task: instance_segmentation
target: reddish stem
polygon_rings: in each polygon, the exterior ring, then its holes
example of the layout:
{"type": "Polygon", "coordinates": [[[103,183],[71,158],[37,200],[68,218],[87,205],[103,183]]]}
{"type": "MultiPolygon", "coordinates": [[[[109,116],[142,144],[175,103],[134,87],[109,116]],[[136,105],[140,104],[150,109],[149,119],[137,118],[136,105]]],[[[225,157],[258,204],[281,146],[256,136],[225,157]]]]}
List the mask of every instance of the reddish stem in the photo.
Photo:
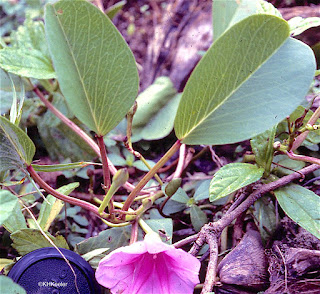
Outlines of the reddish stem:
{"type": "Polygon", "coordinates": [[[31,165],[27,166],[27,170],[35,182],[48,193],[61,200],[71,204],[79,206],[94,213],[96,215],[100,217],[101,217],[98,211],[98,207],[92,204],[85,201],[74,198],[63,194],[55,190],[45,182],[41,179],[41,178],[36,172],[31,165]]]}

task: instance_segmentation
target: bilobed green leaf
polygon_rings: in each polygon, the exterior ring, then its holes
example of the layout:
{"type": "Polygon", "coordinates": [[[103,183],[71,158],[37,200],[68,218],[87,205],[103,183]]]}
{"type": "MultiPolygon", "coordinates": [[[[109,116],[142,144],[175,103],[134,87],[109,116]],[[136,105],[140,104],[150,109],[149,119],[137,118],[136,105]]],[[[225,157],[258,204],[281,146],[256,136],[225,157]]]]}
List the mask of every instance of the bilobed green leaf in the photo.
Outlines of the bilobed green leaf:
{"type": "Polygon", "coordinates": [[[195,230],[198,232],[201,230],[202,226],[208,222],[208,220],[207,216],[198,206],[194,205],[192,205],[190,209],[190,214],[191,222],[195,230]]]}
{"type": "Polygon", "coordinates": [[[25,294],[27,293],[20,285],[16,283],[10,278],[4,275],[0,275],[0,291],[5,290],[7,294],[25,294]]]}
{"type": "Polygon", "coordinates": [[[7,220],[16,209],[21,209],[17,206],[18,202],[18,198],[7,190],[0,190],[0,226],[7,220]]]}
{"type": "Polygon", "coordinates": [[[270,172],[272,160],[273,158],[274,149],[273,147],[277,126],[274,126],[274,127],[255,137],[250,141],[251,146],[252,150],[255,155],[255,160],[259,167],[263,167],[265,171],[265,175],[268,176],[270,172]]]}
{"type": "MultiPolygon", "coordinates": [[[[11,234],[10,237],[13,242],[12,247],[18,251],[20,255],[24,255],[30,252],[40,248],[49,247],[53,247],[49,241],[43,236],[40,230],[35,229],[31,229],[22,229],[11,234]]],[[[56,246],[61,248],[70,249],[66,241],[63,236],[53,237],[50,233],[46,232],[47,236],[51,239],[56,246]]]]}
{"type": "Polygon", "coordinates": [[[315,67],[315,60],[311,49],[299,41],[289,38],[289,27],[285,21],[275,16],[259,14],[251,16],[241,21],[226,31],[212,46],[198,64],[192,73],[187,83],[182,96],[175,120],[175,131],[178,138],[185,144],[228,144],[248,139],[265,131],[270,128],[292,112],[300,103],[307,92],[314,75],[315,67]]]}
{"type": "Polygon", "coordinates": [[[291,184],[276,190],[274,192],[279,203],[281,207],[284,211],[289,217],[303,228],[311,233],[315,236],[320,239],[320,197],[313,192],[299,185],[291,184]]]}
{"type": "Polygon", "coordinates": [[[33,143],[26,133],[17,126],[13,124],[5,118],[0,116],[0,142],[1,146],[0,151],[0,171],[4,171],[10,169],[14,169],[25,166],[24,164],[30,165],[32,161],[33,157],[35,153],[35,147],[33,143]]]}
{"type": "Polygon", "coordinates": [[[123,38],[107,16],[102,13],[98,8],[84,0],[76,1],[60,1],[52,5],[47,5],[45,15],[45,28],[50,51],[61,89],[76,117],[99,135],[104,135],[114,128],[124,117],[134,102],[138,91],[138,75],[134,58],[132,53],[123,38]]]}
{"type": "MultiPolygon", "coordinates": [[[[48,230],[51,224],[60,212],[64,205],[64,202],[51,195],[46,196],[47,203],[45,200],[42,204],[40,209],[39,216],[37,220],[40,226],[44,231],[48,230]]],[[[61,187],[56,190],[64,195],[68,195],[75,189],[79,186],[79,183],[71,183],[69,184],[61,187]]]]}
{"type": "Polygon", "coordinates": [[[257,181],[261,178],[264,172],[264,168],[260,168],[255,165],[244,163],[231,163],[224,166],[219,170],[215,174],[210,184],[210,201],[213,201],[228,195],[237,190],[248,185],[257,181]]]}

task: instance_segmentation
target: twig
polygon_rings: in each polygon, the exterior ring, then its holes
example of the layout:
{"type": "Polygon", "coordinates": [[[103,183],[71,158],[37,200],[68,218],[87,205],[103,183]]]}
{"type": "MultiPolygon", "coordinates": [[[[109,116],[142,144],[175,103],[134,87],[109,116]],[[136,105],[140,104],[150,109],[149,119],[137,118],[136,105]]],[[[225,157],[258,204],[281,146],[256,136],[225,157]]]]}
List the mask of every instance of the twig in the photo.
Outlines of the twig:
{"type": "Polygon", "coordinates": [[[285,281],[284,279],[285,285],[285,293],[288,293],[287,276],[288,275],[286,263],[285,259],[279,247],[278,246],[277,244],[276,247],[283,261],[284,267],[284,275],[285,281]]]}

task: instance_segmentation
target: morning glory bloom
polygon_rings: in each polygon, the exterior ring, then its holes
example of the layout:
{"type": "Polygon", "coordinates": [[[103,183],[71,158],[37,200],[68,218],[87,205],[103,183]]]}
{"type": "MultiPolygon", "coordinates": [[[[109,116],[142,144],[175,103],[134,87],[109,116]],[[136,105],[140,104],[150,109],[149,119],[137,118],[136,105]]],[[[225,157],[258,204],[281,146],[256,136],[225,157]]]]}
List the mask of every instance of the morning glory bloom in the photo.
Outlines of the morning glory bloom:
{"type": "Polygon", "coordinates": [[[158,236],[153,236],[156,234],[147,234],[144,240],[132,244],[132,245],[119,248],[115,250],[101,260],[96,272],[96,278],[99,283],[105,287],[110,289],[112,294],[192,294],[195,286],[199,281],[198,275],[200,268],[200,261],[195,257],[186,252],[181,249],[176,249],[174,246],[163,243],[158,236]]]}

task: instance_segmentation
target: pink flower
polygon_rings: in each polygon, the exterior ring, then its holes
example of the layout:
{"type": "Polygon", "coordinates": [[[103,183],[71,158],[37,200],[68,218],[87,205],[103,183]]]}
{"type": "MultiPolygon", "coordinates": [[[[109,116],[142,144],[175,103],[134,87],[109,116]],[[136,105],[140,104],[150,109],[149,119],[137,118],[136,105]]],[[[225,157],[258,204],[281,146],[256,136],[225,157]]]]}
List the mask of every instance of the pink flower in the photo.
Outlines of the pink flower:
{"type": "Polygon", "coordinates": [[[195,257],[186,252],[181,249],[177,249],[171,245],[163,243],[159,238],[155,238],[151,234],[147,234],[144,241],[137,242],[129,246],[118,248],[101,260],[96,272],[96,278],[99,283],[105,287],[110,289],[113,294],[183,294],[193,294],[194,286],[199,283],[198,275],[200,268],[200,261],[195,257]]]}

